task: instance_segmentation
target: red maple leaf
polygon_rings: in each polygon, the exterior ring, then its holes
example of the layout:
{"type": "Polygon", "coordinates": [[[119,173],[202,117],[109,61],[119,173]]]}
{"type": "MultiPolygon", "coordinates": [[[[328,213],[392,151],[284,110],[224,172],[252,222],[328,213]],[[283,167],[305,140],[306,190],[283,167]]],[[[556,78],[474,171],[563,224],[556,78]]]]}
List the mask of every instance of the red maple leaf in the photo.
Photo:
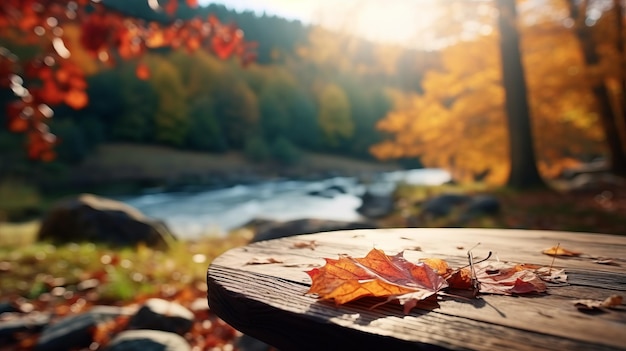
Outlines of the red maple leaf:
{"type": "Polygon", "coordinates": [[[412,263],[403,258],[403,251],[394,256],[387,256],[382,250],[372,249],[365,258],[354,258],[342,254],[338,260],[326,259],[326,265],[307,272],[313,281],[308,293],[316,294],[322,299],[332,299],[339,305],[366,296],[387,297],[388,301],[397,300],[405,307],[406,313],[419,301],[434,295],[442,289],[448,286],[447,281],[429,266],[423,263],[412,263]]]}

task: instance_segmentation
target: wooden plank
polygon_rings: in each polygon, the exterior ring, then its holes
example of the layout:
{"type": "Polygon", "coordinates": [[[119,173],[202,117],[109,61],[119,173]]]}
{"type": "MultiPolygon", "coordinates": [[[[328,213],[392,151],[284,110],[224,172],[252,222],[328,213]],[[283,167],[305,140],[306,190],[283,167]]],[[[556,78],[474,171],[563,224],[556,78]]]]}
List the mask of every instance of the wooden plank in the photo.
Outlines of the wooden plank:
{"type": "Polygon", "coordinates": [[[460,350],[464,349],[481,350],[505,349],[514,350],[590,350],[594,349],[615,350],[623,349],[626,339],[623,333],[625,321],[608,323],[600,316],[577,315],[576,311],[566,312],[562,302],[553,307],[554,298],[529,307],[526,302],[542,299],[518,299],[510,297],[486,296],[484,305],[476,307],[479,302],[468,303],[451,300],[439,302],[440,307],[434,310],[416,309],[405,317],[399,306],[387,305],[374,310],[369,309],[373,301],[364,300],[337,307],[305,295],[307,286],[269,276],[212,265],[209,275],[216,283],[209,286],[220,286],[224,290],[219,292],[212,288],[209,292],[209,305],[226,321],[245,333],[262,338],[266,336],[269,328],[272,334],[278,333],[281,337],[273,337],[274,346],[287,349],[307,349],[306,344],[316,342],[307,338],[328,338],[337,343],[336,348],[331,344],[319,349],[339,349],[343,348],[341,333],[346,333],[342,326],[377,335],[388,336],[414,343],[408,349],[421,345],[434,345],[442,348],[460,350]],[[228,298],[230,311],[219,310],[224,306],[214,301],[224,294],[244,294],[247,299],[228,298]],[[291,328],[295,320],[294,315],[305,316],[309,322],[304,329],[291,328]],[[335,324],[337,328],[331,335],[328,329],[328,324],[335,324]],[[242,315],[255,317],[244,321],[240,320],[242,315]],[[580,324],[585,326],[586,333],[580,334],[580,324]],[[248,299],[259,302],[250,304],[248,299]],[[337,334],[338,339],[333,338],[332,334],[337,334]],[[498,306],[497,310],[488,306],[498,306]],[[591,323],[595,328],[588,329],[591,323]],[[241,305],[232,302],[240,301],[241,305]]]}
{"type": "MultiPolygon", "coordinates": [[[[624,310],[597,315],[583,314],[574,308],[572,301],[579,298],[605,298],[607,294],[626,291],[626,272],[622,266],[600,266],[587,257],[573,260],[557,260],[558,264],[567,267],[571,286],[551,288],[549,295],[533,298],[520,298],[488,295],[470,302],[446,298],[435,308],[416,309],[407,316],[402,315],[399,306],[385,306],[373,311],[368,309],[373,303],[367,299],[336,308],[304,294],[311,282],[304,271],[323,264],[323,257],[333,258],[342,253],[362,257],[374,246],[392,254],[404,249],[408,259],[416,260],[422,257],[439,257],[462,266],[466,260],[466,251],[478,241],[496,251],[501,259],[523,262],[549,264],[550,258],[540,251],[560,242],[563,247],[582,251],[589,255],[611,257],[620,260],[626,252],[626,237],[558,232],[440,229],[396,229],[392,230],[365,230],[324,233],[261,242],[229,251],[215,260],[208,271],[210,306],[218,311],[218,315],[244,332],[263,338],[269,335],[276,346],[296,347],[295,338],[308,338],[292,328],[284,328],[293,318],[305,318],[302,327],[309,326],[322,335],[353,333],[366,347],[371,342],[393,345],[395,339],[402,340],[395,348],[435,345],[442,348],[487,350],[496,348],[519,349],[626,349],[626,314],[624,310]],[[294,243],[315,240],[315,249],[294,249],[294,243]],[[269,258],[278,259],[281,263],[258,265],[246,264],[254,259],[261,260],[269,258]],[[242,315],[255,319],[264,316],[263,328],[255,322],[241,320],[242,315]]],[[[326,344],[324,349],[333,348],[333,344],[326,344]]]]}

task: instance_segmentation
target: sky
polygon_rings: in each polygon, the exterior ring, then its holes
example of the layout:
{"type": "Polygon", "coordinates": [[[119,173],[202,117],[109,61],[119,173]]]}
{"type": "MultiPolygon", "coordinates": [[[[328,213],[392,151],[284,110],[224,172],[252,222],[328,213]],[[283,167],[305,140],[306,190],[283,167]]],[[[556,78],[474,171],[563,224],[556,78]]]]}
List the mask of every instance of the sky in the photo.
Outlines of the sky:
{"type": "Polygon", "coordinates": [[[423,40],[425,31],[438,15],[437,0],[273,0],[200,0],[199,3],[203,5],[214,2],[239,11],[250,10],[260,14],[265,13],[291,19],[299,20],[305,23],[321,24],[330,28],[341,30],[367,38],[375,41],[413,46],[415,41],[423,40]]]}

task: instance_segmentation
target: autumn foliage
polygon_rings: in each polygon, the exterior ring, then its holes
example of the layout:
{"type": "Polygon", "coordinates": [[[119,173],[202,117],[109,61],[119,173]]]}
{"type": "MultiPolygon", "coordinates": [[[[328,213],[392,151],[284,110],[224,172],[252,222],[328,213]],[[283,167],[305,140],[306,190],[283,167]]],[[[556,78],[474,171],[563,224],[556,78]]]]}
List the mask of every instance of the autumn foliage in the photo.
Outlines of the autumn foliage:
{"type": "MultiPolygon", "coordinates": [[[[103,64],[113,65],[122,60],[137,59],[150,50],[168,48],[174,49],[183,48],[191,52],[204,48],[221,59],[238,56],[244,64],[255,59],[254,44],[245,42],[242,31],[235,26],[222,24],[217,18],[210,16],[205,19],[173,20],[179,5],[178,0],[168,0],[161,8],[153,1],[149,2],[154,11],[164,11],[173,19],[166,23],[150,22],[127,15],[108,7],[100,1],[81,0],[77,1],[61,0],[4,0],[0,6],[0,34],[18,40],[22,43],[42,46],[42,52],[26,61],[5,48],[0,48],[0,87],[11,89],[17,99],[7,106],[8,129],[13,132],[26,134],[29,159],[52,160],[55,156],[53,149],[58,140],[49,130],[46,121],[53,116],[53,107],[63,104],[75,109],[81,109],[88,104],[84,71],[70,59],[73,50],[64,35],[67,24],[78,24],[80,28],[80,43],[83,49],[103,64]]],[[[139,65],[136,73],[139,78],[148,79],[151,73],[145,65],[139,65]]],[[[196,0],[186,0],[188,6],[197,6],[196,0]]]]}
{"type": "MultiPolygon", "coordinates": [[[[586,59],[572,19],[567,17],[567,4],[575,1],[544,1],[537,8],[520,6],[519,30],[523,63],[526,80],[537,166],[544,178],[555,178],[562,174],[564,169],[578,167],[581,161],[608,154],[608,135],[618,132],[620,128],[607,128],[603,120],[608,111],[617,111],[624,97],[618,81],[623,78],[621,64],[624,59],[616,49],[615,42],[622,40],[615,26],[615,18],[605,9],[600,9],[590,2],[581,2],[582,13],[595,11],[602,16],[595,24],[584,25],[589,35],[590,47],[598,53],[598,61],[590,64],[586,59]],[[598,96],[598,87],[609,86],[610,99],[615,106],[602,109],[602,100],[598,96]]],[[[510,155],[501,62],[498,53],[498,34],[493,22],[497,15],[496,11],[490,21],[484,18],[476,26],[487,30],[466,40],[459,40],[441,50],[442,68],[427,72],[422,83],[423,92],[409,94],[395,93],[395,109],[379,122],[378,129],[390,135],[387,140],[372,147],[372,154],[381,159],[392,159],[406,157],[419,157],[425,166],[449,169],[456,180],[468,182],[480,180],[502,185],[508,176],[510,155]]]]}
{"type": "Polygon", "coordinates": [[[451,289],[464,290],[475,289],[474,293],[484,293],[509,295],[545,292],[547,288],[544,280],[554,281],[563,272],[560,270],[494,261],[481,261],[453,270],[444,259],[432,258],[424,259],[416,263],[412,263],[404,258],[403,251],[391,257],[378,249],[372,249],[365,257],[357,259],[343,254],[337,259],[326,258],[326,264],[321,268],[315,268],[307,272],[313,282],[308,293],[318,295],[321,299],[333,300],[340,305],[364,297],[372,297],[387,298],[383,303],[397,300],[403,307],[406,314],[421,301],[439,294],[444,294],[451,289]]]}

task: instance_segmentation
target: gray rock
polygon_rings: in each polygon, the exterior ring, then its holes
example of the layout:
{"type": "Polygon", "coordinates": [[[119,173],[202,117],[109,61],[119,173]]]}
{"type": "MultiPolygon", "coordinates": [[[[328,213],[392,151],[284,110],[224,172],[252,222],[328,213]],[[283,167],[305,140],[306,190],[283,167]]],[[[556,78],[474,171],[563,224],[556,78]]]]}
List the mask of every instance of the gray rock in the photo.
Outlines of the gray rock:
{"type": "Polygon", "coordinates": [[[131,311],[126,308],[111,306],[95,306],[90,311],[76,315],[69,316],[61,319],[45,328],[35,347],[35,351],[45,351],[66,350],[76,348],[88,347],[93,341],[92,329],[100,323],[105,323],[123,315],[129,315],[131,311]]]}
{"type": "Polygon", "coordinates": [[[390,214],[394,209],[394,202],[393,198],[391,194],[384,194],[378,195],[370,192],[366,192],[362,197],[362,203],[357,210],[360,214],[366,217],[371,218],[380,218],[390,214]]]}
{"type": "Polygon", "coordinates": [[[575,176],[570,182],[568,190],[573,192],[590,191],[595,191],[609,189],[626,185],[626,179],[607,173],[586,173],[575,176]]]}
{"type": "Polygon", "coordinates": [[[14,304],[10,302],[0,302],[0,315],[4,313],[19,312],[20,312],[19,308],[16,307],[15,304],[14,304]]]}
{"type": "Polygon", "coordinates": [[[26,333],[35,333],[39,332],[50,322],[51,318],[50,313],[32,312],[28,314],[5,312],[0,321],[0,344],[5,344],[17,341],[17,333],[23,334],[26,333]]]}
{"type": "Polygon", "coordinates": [[[451,213],[454,207],[464,204],[470,201],[470,197],[465,195],[457,194],[443,194],[432,198],[424,202],[421,207],[421,215],[424,216],[425,215],[434,217],[434,218],[447,216],[451,213]]]}
{"type": "Polygon", "coordinates": [[[374,224],[366,221],[358,222],[351,222],[327,220],[315,219],[301,219],[286,222],[264,221],[254,220],[257,230],[256,234],[252,240],[252,242],[275,239],[289,236],[339,230],[362,229],[374,229],[378,227],[374,224]]]}
{"type": "Polygon", "coordinates": [[[464,211],[460,217],[461,221],[468,221],[474,218],[480,217],[486,215],[497,215],[501,209],[501,205],[499,201],[496,197],[489,195],[477,195],[479,196],[472,197],[470,201],[467,205],[464,211]]]}
{"type": "Polygon", "coordinates": [[[321,190],[314,190],[307,193],[309,195],[313,196],[317,196],[327,198],[333,198],[341,194],[346,194],[347,190],[343,187],[338,185],[333,185],[321,190]]]}
{"type": "Polygon", "coordinates": [[[106,243],[116,246],[132,246],[142,242],[151,247],[166,249],[169,241],[175,238],[164,224],[148,218],[136,209],[121,202],[88,194],[83,194],[76,197],[67,198],[56,203],[47,214],[43,220],[38,236],[40,240],[49,240],[55,242],[97,242],[106,243]]]}
{"type": "Polygon", "coordinates": [[[178,334],[155,330],[130,330],[121,332],[114,337],[104,349],[106,351],[187,351],[191,350],[189,343],[182,337],[178,334]]]}
{"type": "Polygon", "coordinates": [[[146,329],[157,330],[176,333],[182,335],[191,330],[193,324],[194,316],[192,312],[180,304],[157,298],[153,298],[146,301],[136,314],[129,320],[129,329],[146,329]]]}
{"type": "Polygon", "coordinates": [[[275,348],[257,339],[247,335],[243,335],[237,339],[236,344],[237,349],[241,351],[268,351],[275,350],[275,348]]]}

